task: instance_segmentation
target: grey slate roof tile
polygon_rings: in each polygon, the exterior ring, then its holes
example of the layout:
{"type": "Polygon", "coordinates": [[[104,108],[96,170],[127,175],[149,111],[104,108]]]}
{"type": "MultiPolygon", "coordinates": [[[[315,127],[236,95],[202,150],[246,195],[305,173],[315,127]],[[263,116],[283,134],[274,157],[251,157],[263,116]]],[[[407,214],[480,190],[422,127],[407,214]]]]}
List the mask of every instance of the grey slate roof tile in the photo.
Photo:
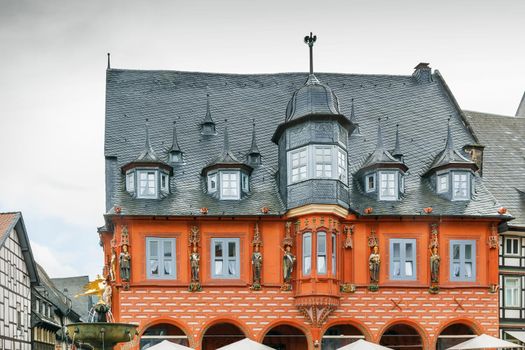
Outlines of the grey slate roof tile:
{"type": "MultiPolygon", "coordinates": [[[[262,207],[270,207],[270,214],[284,213],[286,209],[279,195],[276,181],[277,163],[277,146],[270,141],[277,126],[284,122],[287,104],[295,90],[303,86],[308,73],[256,74],[221,74],[169,71],[150,71],[109,69],[107,75],[105,157],[116,157],[116,167],[107,167],[109,183],[115,183],[115,190],[107,188],[109,206],[121,206],[123,215],[199,215],[200,207],[208,207],[208,215],[260,215],[262,207]],[[250,184],[251,194],[238,201],[220,201],[205,194],[205,183],[200,175],[202,169],[219,154],[223,146],[223,122],[218,123],[219,134],[212,137],[200,135],[200,124],[206,115],[206,96],[208,92],[213,96],[212,111],[215,121],[228,120],[231,150],[238,159],[244,159],[251,146],[251,119],[256,121],[258,146],[264,163],[253,170],[250,184]],[[172,121],[177,119],[178,142],[185,153],[185,165],[176,168],[171,179],[171,195],[161,200],[134,199],[125,191],[123,176],[118,172],[121,166],[135,159],[144,147],[144,121],[147,117],[150,122],[150,135],[151,145],[158,156],[166,160],[167,150],[172,142],[172,121]]],[[[406,178],[406,193],[400,202],[378,202],[364,195],[354,182],[350,187],[351,209],[361,213],[367,207],[374,207],[374,214],[397,215],[417,215],[422,208],[430,206],[434,208],[433,215],[473,215],[496,216],[499,205],[483,184],[481,179],[476,178],[476,194],[471,202],[449,202],[438,197],[421,177],[445,144],[447,121],[450,115],[453,135],[457,147],[475,143],[475,139],[466,128],[458,110],[439,77],[427,84],[420,84],[411,76],[339,74],[315,73],[320,81],[329,86],[337,96],[341,113],[350,118],[354,98],[355,120],[359,125],[362,136],[352,135],[349,139],[349,180],[356,173],[376,147],[377,118],[382,118],[384,144],[386,149],[393,149],[397,123],[401,133],[400,144],[408,170],[406,178]]]]}
{"type": "Polygon", "coordinates": [[[468,120],[480,141],[485,147],[483,155],[483,177],[486,185],[491,192],[509,211],[515,218],[508,225],[525,228],[525,197],[522,192],[525,188],[525,118],[512,117],[469,111],[465,111],[468,120]]]}

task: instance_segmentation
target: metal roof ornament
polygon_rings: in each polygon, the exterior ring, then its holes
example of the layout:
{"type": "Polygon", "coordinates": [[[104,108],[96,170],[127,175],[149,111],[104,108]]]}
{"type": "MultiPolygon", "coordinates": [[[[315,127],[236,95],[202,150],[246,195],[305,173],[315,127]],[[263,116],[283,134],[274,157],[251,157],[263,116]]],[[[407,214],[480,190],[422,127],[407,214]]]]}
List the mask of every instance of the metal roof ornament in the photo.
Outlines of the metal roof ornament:
{"type": "Polygon", "coordinates": [[[210,95],[211,94],[207,93],[207,98],[206,113],[203,121],[201,124],[201,134],[204,135],[209,136],[216,135],[216,132],[215,123],[212,118],[211,114],[210,101],[210,95]]]}
{"type": "Polygon", "coordinates": [[[175,163],[183,163],[183,153],[178,143],[177,133],[176,126],[176,121],[174,121],[173,124],[173,135],[172,144],[169,150],[170,162],[175,163]]]}
{"type": "Polygon", "coordinates": [[[354,126],[355,124],[355,131],[351,134],[357,136],[362,136],[360,129],[359,123],[357,123],[357,119],[355,115],[354,98],[352,98],[351,101],[351,106],[350,121],[354,126]]]}
{"type": "Polygon", "coordinates": [[[149,135],[149,119],[146,119],[145,128],[146,134],[145,143],[145,147],[137,159],[137,161],[159,161],[159,159],[155,153],[151,145],[149,135]]]}
{"type": "Polygon", "coordinates": [[[402,161],[403,157],[403,154],[400,147],[399,125],[400,124],[396,124],[396,137],[394,150],[392,151],[392,155],[397,159],[401,161],[402,161]]]}
{"type": "Polygon", "coordinates": [[[247,156],[247,160],[249,164],[253,165],[257,165],[261,163],[261,155],[257,145],[256,138],[255,119],[253,119],[253,123],[252,136],[251,146],[247,156]]]}
{"type": "Polygon", "coordinates": [[[304,41],[309,47],[309,52],[310,62],[309,71],[312,76],[313,72],[313,48],[314,44],[316,41],[317,37],[310,32],[310,35],[304,37],[304,41]]]}

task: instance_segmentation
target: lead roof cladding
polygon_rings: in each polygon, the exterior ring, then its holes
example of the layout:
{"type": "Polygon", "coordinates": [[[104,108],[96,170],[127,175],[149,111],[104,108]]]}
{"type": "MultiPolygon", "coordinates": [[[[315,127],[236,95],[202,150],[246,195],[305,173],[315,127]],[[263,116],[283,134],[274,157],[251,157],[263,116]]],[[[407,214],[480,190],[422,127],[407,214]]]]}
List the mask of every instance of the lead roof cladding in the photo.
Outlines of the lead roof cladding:
{"type": "MultiPolygon", "coordinates": [[[[220,74],[192,72],[109,69],[107,73],[105,140],[106,172],[106,190],[108,213],[113,214],[115,205],[121,208],[121,215],[158,215],[167,216],[200,215],[199,208],[208,207],[208,216],[221,215],[260,215],[262,206],[270,208],[269,215],[278,215],[287,212],[279,194],[276,178],[278,149],[271,139],[278,125],[285,122],[287,104],[295,91],[303,86],[308,77],[307,73],[259,74],[220,74]],[[210,107],[216,121],[228,119],[231,152],[243,160],[251,145],[251,121],[255,119],[258,144],[264,163],[253,170],[250,183],[250,193],[243,199],[236,201],[222,201],[208,196],[201,172],[223,149],[223,121],[218,128],[219,136],[204,136],[200,134],[200,124],[206,113],[206,93],[210,93],[210,107]],[[166,160],[172,140],[172,123],[176,120],[180,146],[185,152],[185,165],[176,168],[170,180],[171,194],[165,198],[156,200],[134,199],[125,191],[124,177],[119,170],[123,165],[135,159],[144,148],[145,119],[149,119],[149,130],[151,145],[159,157],[166,160]]],[[[444,149],[447,132],[447,121],[450,116],[454,141],[457,147],[476,142],[465,127],[453,100],[439,74],[435,72],[436,79],[429,83],[419,83],[413,76],[337,74],[316,73],[316,77],[331,88],[337,96],[340,113],[350,117],[353,97],[356,121],[360,126],[360,135],[349,136],[349,150],[350,210],[361,214],[368,207],[373,207],[373,215],[423,215],[423,208],[431,206],[434,210],[431,215],[479,216],[496,216],[499,205],[483,184],[480,178],[476,177],[476,190],[471,201],[451,202],[436,195],[432,189],[428,179],[422,178],[437,154],[444,149]],[[376,147],[377,119],[382,118],[383,140],[386,149],[394,148],[396,124],[399,124],[404,160],[409,169],[405,181],[406,192],[399,201],[381,202],[365,196],[358,182],[351,179],[376,147]]]]}
{"type": "Polygon", "coordinates": [[[469,111],[464,112],[476,135],[485,147],[483,154],[483,175],[486,185],[491,192],[509,211],[511,215],[516,218],[507,225],[525,229],[525,118],[513,117],[469,111]]]}

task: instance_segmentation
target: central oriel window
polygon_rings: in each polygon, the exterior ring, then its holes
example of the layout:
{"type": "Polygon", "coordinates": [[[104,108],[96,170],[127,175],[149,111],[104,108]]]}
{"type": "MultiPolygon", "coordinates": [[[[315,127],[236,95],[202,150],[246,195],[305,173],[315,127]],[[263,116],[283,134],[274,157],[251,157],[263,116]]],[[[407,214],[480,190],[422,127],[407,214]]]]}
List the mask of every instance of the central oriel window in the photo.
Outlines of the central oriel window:
{"type": "Polygon", "coordinates": [[[336,274],[336,234],[328,235],[325,231],[320,231],[314,234],[310,232],[304,233],[302,238],[302,272],[304,276],[310,275],[312,271],[312,264],[315,260],[315,270],[318,275],[326,275],[329,270],[329,262],[331,266],[330,270],[333,276],[336,274]]]}
{"type": "Polygon", "coordinates": [[[346,184],[347,182],[347,153],[341,147],[334,145],[308,145],[288,152],[288,179],[289,183],[296,183],[305,180],[314,178],[319,179],[336,179],[341,181],[346,184]]]}

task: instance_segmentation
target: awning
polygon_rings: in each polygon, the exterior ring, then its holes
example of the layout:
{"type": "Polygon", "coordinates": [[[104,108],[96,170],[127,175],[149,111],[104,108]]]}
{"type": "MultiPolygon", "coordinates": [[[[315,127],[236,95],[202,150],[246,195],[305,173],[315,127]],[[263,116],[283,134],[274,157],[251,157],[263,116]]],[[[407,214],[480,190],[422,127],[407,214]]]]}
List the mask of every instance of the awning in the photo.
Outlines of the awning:
{"type": "Polygon", "coordinates": [[[504,331],[508,334],[520,341],[524,343],[525,343],[525,331],[504,331]]]}
{"type": "Polygon", "coordinates": [[[248,338],[246,338],[231,344],[222,347],[217,350],[275,350],[272,348],[267,346],[260,343],[254,341],[248,338]]]}
{"type": "Polygon", "coordinates": [[[173,343],[167,340],[163,340],[163,341],[159,343],[148,348],[148,350],[192,350],[194,349],[185,346],[173,343]]]}
{"type": "Polygon", "coordinates": [[[385,347],[375,343],[369,342],[363,339],[359,339],[359,340],[342,347],[337,349],[338,350],[392,350],[391,348],[385,347]]]}
{"type": "Polygon", "coordinates": [[[524,348],[520,345],[516,344],[494,337],[484,334],[483,334],[464,342],[451,347],[447,350],[458,350],[479,349],[498,348],[502,349],[511,348],[524,348]]]}

